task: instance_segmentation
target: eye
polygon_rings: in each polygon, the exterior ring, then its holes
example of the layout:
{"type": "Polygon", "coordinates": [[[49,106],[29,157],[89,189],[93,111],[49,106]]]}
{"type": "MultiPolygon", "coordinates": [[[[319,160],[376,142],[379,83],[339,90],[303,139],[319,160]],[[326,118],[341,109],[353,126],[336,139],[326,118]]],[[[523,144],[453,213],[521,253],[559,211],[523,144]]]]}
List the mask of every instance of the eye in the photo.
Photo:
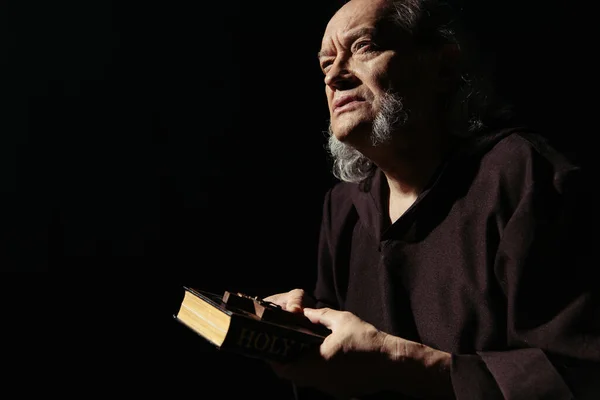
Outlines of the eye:
{"type": "Polygon", "coordinates": [[[375,46],[373,42],[369,40],[364,40],[360,41],[356,41],[353,47],[353,52],[362,52],[371,50],[375,48],[375,46]]]}
{"type": "Polygon", "coordinates": [[[321,63],[321,67],[322,71],[326,73],[330,66],[333,64],[333,60],[326,60],[321,63]]]}

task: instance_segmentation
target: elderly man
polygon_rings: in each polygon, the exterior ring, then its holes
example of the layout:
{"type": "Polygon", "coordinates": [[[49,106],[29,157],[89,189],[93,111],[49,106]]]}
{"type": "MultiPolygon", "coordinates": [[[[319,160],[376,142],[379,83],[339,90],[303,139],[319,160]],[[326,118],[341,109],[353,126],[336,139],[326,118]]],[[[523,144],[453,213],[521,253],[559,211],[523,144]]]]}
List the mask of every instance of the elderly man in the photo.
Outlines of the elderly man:
{"type": "Polygon", "coordinates": [[[330,114],[330,148],[335,176],[341,180],[325,196],[318,256],[318,278],[314,288],[300,288],[266,297],[291,312],[302,312],[310,319],[332,330],[316,354],[287,365],[272,364],[277,374],[301,386],[339,397],[498,399],[598,399],[600,351],[598,284],[591,278],[593,265],[577,224],[583,222],[582,171],[535,133],[511,124],[510,111],[495,94],[481,62],[448,6],[432,1],[349,0],[328,22],[319,55],[330,114]]]}

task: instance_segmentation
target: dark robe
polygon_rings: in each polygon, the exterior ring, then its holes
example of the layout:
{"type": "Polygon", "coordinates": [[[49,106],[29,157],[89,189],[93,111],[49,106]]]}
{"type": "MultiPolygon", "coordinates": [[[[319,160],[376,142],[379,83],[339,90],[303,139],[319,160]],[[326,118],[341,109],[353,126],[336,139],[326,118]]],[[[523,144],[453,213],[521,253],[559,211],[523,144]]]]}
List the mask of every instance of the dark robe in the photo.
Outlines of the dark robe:
{"type": "Polygon", "coordinates": [[[466,141],[444,161],[430,183],[413,204],[396,222],[390,224],[387,209],[388,186],[382,172],[378,170],[362,184],[339,183],[326,194],[319,247],[318,278],[314,292],[318,305],[349,311],[383,331],[415,341],[452,354],[451,377],[456,396],[459,400],[526,399],[600,399],[600,323],[598,281],[595,277],[599,262],[591,258],[592,238],[592,202],[586,188],[593,183],[584,179],[584,171],[541,138],[524,130],[515,129],[492,133],[466,141]]]}

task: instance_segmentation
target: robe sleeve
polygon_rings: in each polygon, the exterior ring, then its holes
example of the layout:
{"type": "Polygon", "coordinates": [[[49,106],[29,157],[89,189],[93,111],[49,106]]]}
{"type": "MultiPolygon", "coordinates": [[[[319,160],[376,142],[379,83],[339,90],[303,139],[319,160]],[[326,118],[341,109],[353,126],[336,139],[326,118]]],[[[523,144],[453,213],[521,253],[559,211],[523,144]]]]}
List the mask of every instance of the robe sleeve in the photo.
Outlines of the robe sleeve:
{"type": "Polygon", "coordinates": [[[584,189],[593,182],[585,180],[578,169],[566,174],[547,174],[528,183],[525,191],[504,230],[494,265],[495,275],[506,296],[507,312],[506,319],[507,337],[506,350],[452,355],[452,380],[457,400],[486,399],[526,400],[533,399],[600,399],[600,292],[597,275],[599,262],[592,257],[593,241],[592,189],[584,189]]]}

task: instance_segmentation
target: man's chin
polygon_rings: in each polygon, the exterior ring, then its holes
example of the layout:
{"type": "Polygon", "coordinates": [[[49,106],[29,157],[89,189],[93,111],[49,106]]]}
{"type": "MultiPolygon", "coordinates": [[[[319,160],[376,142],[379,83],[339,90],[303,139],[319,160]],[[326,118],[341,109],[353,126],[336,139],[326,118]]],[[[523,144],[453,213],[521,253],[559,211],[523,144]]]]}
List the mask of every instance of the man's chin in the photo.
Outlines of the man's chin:
{"type": "Polygon", "coordinates": [[[333,125],[330,128],[330,132],[339,142],[354,146],[367,142],[372,132],[372,123],[363,122],[361,123],[345,123],[333,125]]]}

